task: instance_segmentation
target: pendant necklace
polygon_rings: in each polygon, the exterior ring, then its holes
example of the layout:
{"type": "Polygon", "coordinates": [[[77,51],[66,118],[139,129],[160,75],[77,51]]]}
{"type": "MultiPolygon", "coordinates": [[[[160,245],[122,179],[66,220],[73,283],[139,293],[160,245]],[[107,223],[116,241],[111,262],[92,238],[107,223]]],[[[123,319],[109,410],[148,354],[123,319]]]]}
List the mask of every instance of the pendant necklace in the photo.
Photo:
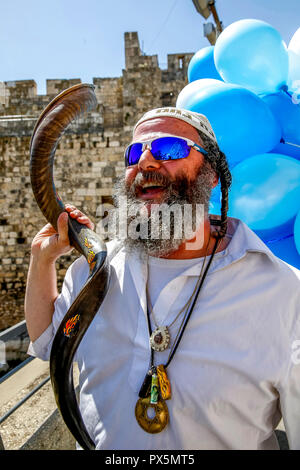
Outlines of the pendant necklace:
{"type": "MultiPolygon", "coordinates": [[[[187,311],[191,303],[193,297],[199,285],[203,271],[206,259],[207,254],[207,250],[203,261],[201,271],[198,277],[198,279],[193,291],[190,297],[186,303],[176,316],[174,320],[168,325],[164,326],[159,326],[156,321],[152,305],[150,299],[148,288],[148,281],[146,284],[147,304],[150,308],[150,315],[151,315],[156,328],[151,334],[149,340],[151,348],[156,351],[159,352],[163,351],[169,347],[170,341],[170,334],[169,330],[177,320],[184,310],[187,315],[187,311]]],[[[207,249],[209,245],[210,237],[207,246],[207,249]]]]}
{"type": "Polygon", "coordinates": [[[167,327],[160,327],[155,323],[153,312],[152,315],[156,328],[155,332],[152,333],[149,309],[147,307],[147,319],[150,342],[150,359],[149,368],[139,392],[139,398],[136,404],[135,411],[136,420],[145,432],[153,434],[163,431],[169,422],[169,414],[167,405],[164,400],[171,399],[171,385],[166,370],[174,356],[182,337],[197,300],[199,294],[220,241],[221,237],[217,236],[213,251],[202,276],[206,259],[210,238],[207,244],[206,252],[202,267],[194,290],[189,300],[177,315],[174,321],[167,327]],[[168,332],[168,344],[163,349],[153,348],[151,342],[151,336],[155,333],[156,336],[161,334],[158,339],[152,341],[157,347],[163,340],[163,333],[167,336],[163,328],[167,328],[174,324],[185,308],[185,312],[169,355],[166,364],[154,365],[154,351],[161,351],[167,348],[170,341],[170,336],[168,332]],[[153,408],[154,416],[149,418],[148,412],[149,408],[153,408]]]}

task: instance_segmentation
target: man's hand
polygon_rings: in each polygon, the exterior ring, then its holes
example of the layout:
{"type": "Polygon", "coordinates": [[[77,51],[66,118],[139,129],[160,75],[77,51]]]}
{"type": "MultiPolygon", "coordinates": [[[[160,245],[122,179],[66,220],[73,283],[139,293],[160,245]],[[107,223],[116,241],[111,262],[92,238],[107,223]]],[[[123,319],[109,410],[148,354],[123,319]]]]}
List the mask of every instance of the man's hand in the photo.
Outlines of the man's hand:
{"type": "Polygon", "coordinates": [[[70,245],[68,234],[68,215],[93,230],[94,226],[90,219],[74,206],[67,204],[65,208],[67,212],[63,212],[58,218],[57,225],[57,232],[49,223],[42,228],[34,238],[31,246],[31,250],[33,257],[46,261],[53,262],[61,256],[69,252],[73,249],[70,245]]]}
{"type": "Polygon", "coordinates": [[[47,224],[34,238],[32,242],[32,254],[29,267],[25,298],[25,316],[28,330],[31,341],[35,341],[48,326],[51,323],[54,310],[54,303],[58,295],[55,264],[56,259],[72,250],[68,235],[68,216],[72,217],[92,230],[94,226],[90,219],[72,205],[65,206],[67,212],[60,214],[57,223],[57,233],[51,224],[47,224]]]}

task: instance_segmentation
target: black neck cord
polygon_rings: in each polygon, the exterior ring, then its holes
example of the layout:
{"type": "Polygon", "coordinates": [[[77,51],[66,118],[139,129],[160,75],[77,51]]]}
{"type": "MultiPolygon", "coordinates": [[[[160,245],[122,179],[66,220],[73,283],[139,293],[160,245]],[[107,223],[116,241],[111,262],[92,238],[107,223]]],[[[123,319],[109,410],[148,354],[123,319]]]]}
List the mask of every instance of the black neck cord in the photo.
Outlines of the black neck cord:
{"type": "MultiPolygon", "coordinates": [[[[197,290],[195,294],[193,302],[191,306],[185,322],[182,328],[178,338],[172,350],[167,362],[164,366],[165,370],[168,367],[177,349],[183,335],[185,329],[192,313],[194,308],[201,289],[211,264],[221,237],[217,237],[211,256],[206,267],[199,285],[197,290]]],[[[149,338],[152,334],[151,326],[149,309],[147,303],[147,318],[149,334],[149,338]]],[[[154,350],[150,347],[151,350],[150,363],[149,369],[151,370],[154,366],[154,350]]]]}

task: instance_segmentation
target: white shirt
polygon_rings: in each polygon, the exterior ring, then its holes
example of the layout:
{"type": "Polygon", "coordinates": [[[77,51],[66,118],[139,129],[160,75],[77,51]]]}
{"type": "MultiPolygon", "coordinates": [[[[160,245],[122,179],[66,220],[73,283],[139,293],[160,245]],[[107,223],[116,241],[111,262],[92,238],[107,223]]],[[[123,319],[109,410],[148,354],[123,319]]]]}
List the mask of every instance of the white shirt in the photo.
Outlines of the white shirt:
{"type": "Polygon", "coordinates": [[[189,268],[195,265],[199,266],[199,261],[201,264],[204,260],[203,258],[183,259],[167,259],[148,256],[148,292],[150,295],[151,302],[151,306],[155,305],[155,303],[164,287],[175,278],[182,274],[189,268]]]}
{"type": "MultiPolygon", "coordinates": [[[[85,424],[98,449],[155,449],[159,450],[190,449],[278,449],[274,431],[282,415],[291,449],[300,449],[300,364],[293,360],[295,341],[300,340],[299,312],[300,308],[300,272],[276,258],[254,233],[238,219],[229,219],[229,230],[234,236],[224,251],[216,254],[178,349],[167,371],[172,386],[172,398],[166,402],[169,410],[170,423],[160,434],[148,434],[138,424],[135,418],[135,406],[138,399],[138,393],[148,368],[150,355],[146,313],[146,297],[147,263],[142,262],[138,256],[126,254],[123,249],[111,260],[112,272],[108,294],[78,348],[76,356],[80,372],[80,407],[85,424]]],[[[56,301],[53,323],[30,347],[30,353],[48,360],[53,336],[63,316],[80,290],[89,273],[87,261],[81,257],[68,269],[61,294],[56,301]]],[[[201,259],[164,286],[153,307],[159,324],[170,324],[193,290],[202,263],[201,259]]],[[[155,365],[165,363],[170,351],[155,353],[155,365]]],[[[171,329],[171,336],[177,333],[177,322],[171,329]]]]}

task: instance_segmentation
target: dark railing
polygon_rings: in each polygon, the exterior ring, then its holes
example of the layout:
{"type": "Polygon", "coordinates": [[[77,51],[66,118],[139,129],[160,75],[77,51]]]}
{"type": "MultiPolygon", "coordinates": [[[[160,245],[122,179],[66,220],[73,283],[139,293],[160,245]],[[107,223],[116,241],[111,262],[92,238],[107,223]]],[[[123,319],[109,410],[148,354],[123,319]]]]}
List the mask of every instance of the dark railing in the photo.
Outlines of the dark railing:
{"type": "Polygon", "coordinates": [[[29,344],[29,338],[26,324],[25,319],[17,324],[0,332],[0,365],[7,367],[4,371],[2,366],[0,369],[0,382],[1,384],[4,378],[8,378],[7,374],[12,370],[18,370],[17,367],[23,363],[28,357],[26,352],[29,344]],[[14,347],[13,345],[16,340],[16,344],[14,347]]]}
{"type": "Polygon", "coordinates": [[[6,380],[17,372],[25,366],[35,358],[31,356],[12,369],[3,376],[0,379],[0,385],[6,380]]]}
{"type": "Polygon", "coordinates": [[[3,415],[0,418],[0,425],[15,411],[23,404],[41,388],[50,380],[50,376],[49,376],[46,378],[31,391],[22,399],[15,405],[3,415]]]}

